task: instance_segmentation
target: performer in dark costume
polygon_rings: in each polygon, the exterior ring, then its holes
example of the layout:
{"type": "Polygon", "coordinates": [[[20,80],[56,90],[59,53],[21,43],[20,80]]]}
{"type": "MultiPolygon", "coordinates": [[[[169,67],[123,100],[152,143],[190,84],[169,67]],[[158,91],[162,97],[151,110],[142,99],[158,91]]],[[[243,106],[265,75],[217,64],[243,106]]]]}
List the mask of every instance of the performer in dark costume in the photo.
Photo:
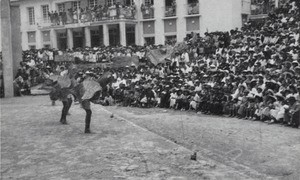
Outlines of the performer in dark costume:
{"type": "Polygon", "coordinates": [[[70,71],[68,72],[70,73],[64,76],[59,76],[55,78],[52,78],[53,83],[52,86],[53,88],[50,94],[50,100],[59,100],[63,102],[63,107],[60,122],[63,124],[67,124],[66,117],[71,106],[72,102],[72,96],[80,102],[82,107],[86,112],[85,123],[85,133],[91,133],[90,128],[91,119],[92,113],[90,106],[90,102],[94,102],[99,99],[100,95],[101,95],[102,87],[105,87],[109,82],[107,79],[106,75],[96,81],[94,80],[87,74],[85,78],[78,82],[74,78],[74,72],[70,71]]]}

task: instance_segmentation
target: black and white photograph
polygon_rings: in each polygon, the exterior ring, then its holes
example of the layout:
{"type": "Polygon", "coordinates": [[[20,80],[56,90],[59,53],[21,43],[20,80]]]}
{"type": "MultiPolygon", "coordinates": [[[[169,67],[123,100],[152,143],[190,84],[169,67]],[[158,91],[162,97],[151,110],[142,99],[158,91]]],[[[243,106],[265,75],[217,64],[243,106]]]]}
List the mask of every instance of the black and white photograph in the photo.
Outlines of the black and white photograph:
{"type": "Polygon", "coordinates": [[[0,158],[1,180],[275,180],[300,180],[300,0],[0,0],[0,158]]]}

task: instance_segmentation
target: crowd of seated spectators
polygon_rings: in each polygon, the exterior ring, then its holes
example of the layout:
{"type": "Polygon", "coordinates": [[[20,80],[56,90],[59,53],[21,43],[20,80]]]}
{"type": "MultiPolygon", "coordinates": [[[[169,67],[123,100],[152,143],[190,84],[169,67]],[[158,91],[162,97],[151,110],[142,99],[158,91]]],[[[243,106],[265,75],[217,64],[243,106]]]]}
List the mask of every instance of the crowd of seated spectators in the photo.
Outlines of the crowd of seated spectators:
{"type": "Polygon", "coordinates": [[[49,17],[52,24],[53,25],[62,25],[76,23],[81,23],[99,21],[106,19],[120,19],[118,18],[134,19],[135,17],[136,11],[136,7],[134,3],[132,5],[128,6],[123,5],[118,2],[110,6],[104,5],[96,5],[92,7],[88,7],[84,8],[79,7],[75,8],[71,8],[66,11],[62,10],[58,12],[54,11],[48,12],[49,17]]]}
{"type": "Polygon", "coordinates": [[[30,88],[34,86],[44,82],[50,75],[59,71],[61,65],[72,63],[80,64],[93,63],[110,63],[114,57],[126,57],[136,56],[142,61],[146,58],[145,47],[139,46],[130,46],[126,47],[122,46],[113,47],[109,46],[93,47],[92,49],[91,47],[68,49],[66,50],[59,50],[44,48],[46,49],[34,49],[23,51],[23,56],[19,68],[15,77],[15,95],[19,96],[22,95],[26,95],[30,94],[30,88]],[[58,60],[60,56],[62,56],[62,60],[58,60]],[[66,58],[71,57],[71,60],[66,58]]]}
{"type": "MultiPolygon", "coordinates": [[[[183,111],[193,111],[199,113],[229,116],[272,123],[281,123],[293,127],[299,128],[300,110],[300,62],[299,57],[300,15],[297,1],[287,1],[287,3],[272,11],[263,24],[256,24],[252,22],[247,22],[241,30],[236,29],[229,32],[219,32],[205,33],[205,37],[200,37],[199,34],[192,33],[186,37],[184,43],[187,48],[179,49],[169,58],[165,59],[165,62],[155,65],[148,63],[138,66],[132,66],[115,69],[105,68],[91,68],[76,75],[76,80],[81,81],[88,77],[97,79],[103,74],[109,72],[111,81],[103,91],[99,103],[106,105],[118,104],[124,106],[170,108],[183,111]]],[[[140,59],[147,59],[146,52],[150,47],[104,47],[75,50],[72,53],[81,52],[80,58],[86,52],[92,53],[98,50],[100,55],[107,53],[106,57],[116,55],[123,56],[138,55],[140,59]]],[[[67,74],[67,64],[63,67],[59,66],[53,72],[67,74]]],[[[25,70],[30,66],[29,57],[25,70]]]]}

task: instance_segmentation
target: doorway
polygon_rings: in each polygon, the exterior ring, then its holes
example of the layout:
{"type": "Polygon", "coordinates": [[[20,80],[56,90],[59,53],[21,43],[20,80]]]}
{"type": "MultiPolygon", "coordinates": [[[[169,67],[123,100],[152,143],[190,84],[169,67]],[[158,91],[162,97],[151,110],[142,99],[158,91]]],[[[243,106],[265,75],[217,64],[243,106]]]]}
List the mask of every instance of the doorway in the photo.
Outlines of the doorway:
{"type": "Polygon", "coordinates": [[[103,45],[103,26],[99,26],[98,28],[96,27],[95,29],[91,29],[91,47],[98,47],[103,45]]]}
{"type": "Polygon", "coordinates": [[[129,45],[135,45],[135,25],[126,25],[126,44],[129,45]]]}
{"type": "Polygon", "coordinates": [[[115,25],[110,25],[108,26],[109,30],[109,42],[110,46],[115,46],[120,45],[120,29],[119,24],[113,24],[115,25]]]}
{"type": "Polygon", "coordinates": [[[66,50],[67,48],[67,33],[65,32],[57,32],[57,48],[60,50],[66,50]]]}
{"type": "Polygon", "coordinates": [[[83,31],[73,31],[73,47],[76,48],[80,47],[80,48],[84,47],[84,35],[83,31]]]}

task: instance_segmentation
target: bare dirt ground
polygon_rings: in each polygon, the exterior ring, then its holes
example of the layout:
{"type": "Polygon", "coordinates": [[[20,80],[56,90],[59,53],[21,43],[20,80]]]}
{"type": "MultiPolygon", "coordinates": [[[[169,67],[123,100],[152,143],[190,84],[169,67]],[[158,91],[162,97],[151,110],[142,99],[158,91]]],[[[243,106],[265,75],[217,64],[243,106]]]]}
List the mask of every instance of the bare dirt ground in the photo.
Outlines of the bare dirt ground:
{"type": "Polygon", "coordinates": [[[106,109],[127,119],[134,123],[147,129],[189,149],[196,151],[203,156],[209,158],[245,173],[252,177],[266,179],[261,174],[267,175],[275,179],[300,180],[300,129],[295,129],[278,125],[269,125],[265,123],[254,121],[207,115],[199,115],[193,112],[184,112],[165,109],[145,109],[117,107],[106,107],[106,109]]]}
{"type": "Polygon", "coordinates": [[[195,179],[226,179],[230,180],[251,179],[286,179],[299,180],[300,174],[300,130],[280,126],[229,118],[199,115],[191,113],[160,109],[146,109],[115,107],[103,107],[99,105],[93,105],[92,134],[83,134],[85,112],[77,105],[72,106],[68,119],[69,125],[62,125],[58,122],[60,117],[61,103],[57,102],[57,106],[52,106],[48,96],[34,96],[8,99],[1,99],[1,179],[92,179],[168,179],[172,180],[195,179]],[[190,160],[190,155],[197,150],[197,161],[190,160]],[[110,117],[113,112],[114,118],[110,117]]]}

